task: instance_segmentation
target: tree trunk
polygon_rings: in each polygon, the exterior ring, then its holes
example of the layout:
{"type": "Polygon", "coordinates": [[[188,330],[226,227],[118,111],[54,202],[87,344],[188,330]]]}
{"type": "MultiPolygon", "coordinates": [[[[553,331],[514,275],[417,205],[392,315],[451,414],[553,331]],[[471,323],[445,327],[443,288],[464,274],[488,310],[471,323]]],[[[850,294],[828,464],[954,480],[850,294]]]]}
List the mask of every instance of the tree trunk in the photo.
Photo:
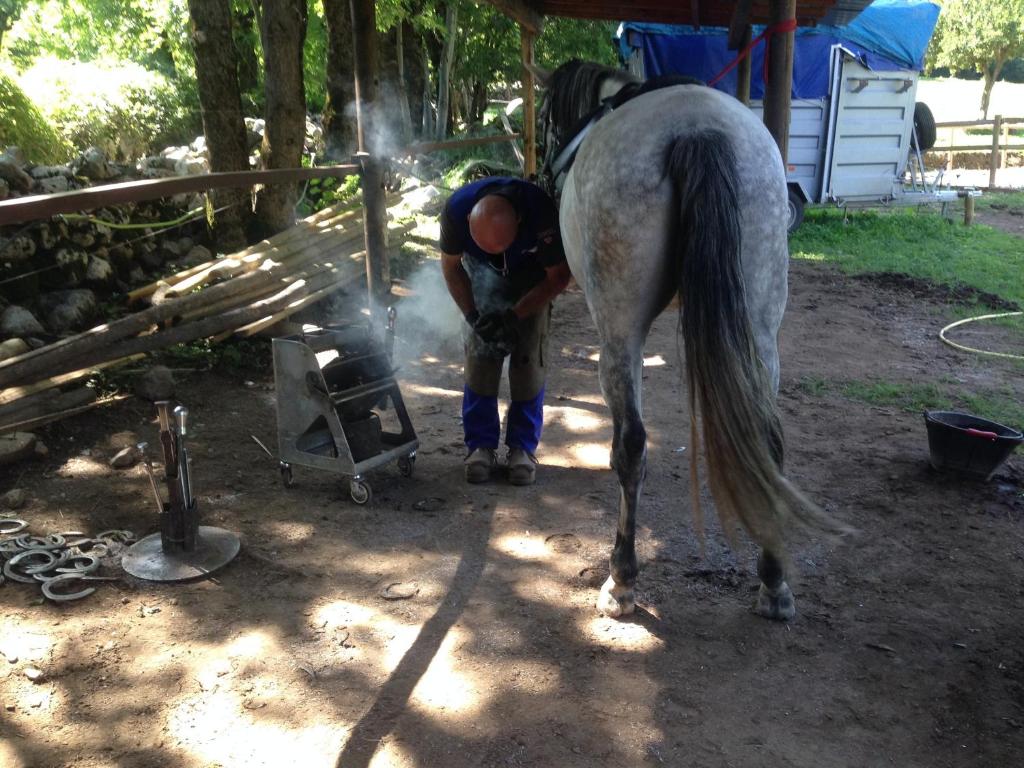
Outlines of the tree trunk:
{"type": "Polygon", "coordinates": [[[354,75],[352,53],[352,23],[348,0],[323,0],[324,16],[327,29],[328,45],[326,67],[326,86],[327,94],[323,117],[323,127],[327,159],[333,162],[344,162],[354,154],[356,148],[354,75]]]}
{"type": "MultiPolygon", "coordinates": [[[[305,106],[303,72],[303,50],[307,21],[307,0],[276,0],[263,5],[261,32],[265,66],[265,132],[261,150],[264,169],[275,169],[300,167],[305,135],[305,106]]],[[[298,185],[294,183],[269,185],[258,192],[256,203],[257,226],[261,237],[269,236],[288,228],[294,223],[294,208],[298,195],[298,185]]]]}
{"type": "Polygon", "coordinates": [[[438,86],[436,139],[441,142],[447,137],[448,128],[451,66],[454,54],[455,41],[457,32],[457,0],[449,0],[446,9],[446,28],[444,45],[441,55],[438,73],[438,86]]]}
{"type": "MultiPolygon", "coordinates": [[[[211,172],[249,171],[246,131],[242,111],[237,69],[236,51],[233,42],[230,0],[188,0],[192,25],[192,41],[196,58],[196,76],[211,172]]],[[[214,209],[227,208],[214,214],[212,233],[219,250],[226,253],[243,249],[246,244],[245,230],[251,219],[251,196],[248,189],[217,189],[209,191],[214,209]]]]}
{"type": "Polygon", "coordinates": [[[481,81],[475,81],[473,86],[472,103],[472,118],[473,122],[478,124],[483,122],[485,115],[488,102],[487,97],[487,88],[485,83],[481,81]]]}
{"type": "Polygon", "coordinates": [[[422,119],[421,134],[423,137],[434,136],[435,132],[435,124],[433,108],[431,101],[431,93],[429,71],[430,73],[428,50],[425,44],[422,51],[422,63],[424,75],[422,83],[422,119]]]}
{"type": "Polygon", "coordinates": [[[402,144],[408,144],[412,139],[412,122],[408,91],[408,80],[405,63],[404,30],[404,23],[400,21],[395,30],[397,89],[396,96],[398,103],[398,114],[402,144]]]}
{"type": "Polygon", "coordinates": [[[401,48],[399,34],[378,34],[380,62],[380,105],[382,112],[378,130],[382,132],[383,146],[388,153],[407,145],[411,138],[411,119],[403,82],[404,54],[401,48]]]}
{"type": "Polygon", "coordinates": [[[256,90],[260,82],[260,66],[255,47],[251,43],[259,34],[256,28],[257,36],[253,36],[253,32],[256,18],[254,13],[251,9],[243,13],[239,13],[234,16],[236,35],[234,39],[234,44],[238,59],[238,76],[239,88],[244,98],[249,98],[245,95],[256,90]]]}
{"type": "Polygon", "coordinates": [[[982,119],[986,121],[990,104],[991,92],[1006,61],[1006,56],[999,55],[990,65],[983,68],[984,82],[984,86],[981,104],[982,119]]]}
{"type": "Polygon", "coordinates": [[[429,72],[425,67],[425,62],[420,35],[416,32],[410,23],[406,21],[403,25],[403,52],[405,77],[406,97],[409,103],[411,127],[415,134],[422,135],[421,119],[422,115],[422,95],[424,91],[424,83],[429,77],[429,72]]]}

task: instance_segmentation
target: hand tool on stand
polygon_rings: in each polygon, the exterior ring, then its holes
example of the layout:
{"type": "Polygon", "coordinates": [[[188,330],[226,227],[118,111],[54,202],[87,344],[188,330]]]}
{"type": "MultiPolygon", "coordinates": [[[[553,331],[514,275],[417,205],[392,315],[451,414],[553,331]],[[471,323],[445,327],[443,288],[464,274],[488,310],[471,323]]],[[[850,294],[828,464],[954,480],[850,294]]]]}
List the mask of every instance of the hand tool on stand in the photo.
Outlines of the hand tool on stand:
{"type": "Polygon", "coordinates": [[[171,425],[170,401],[156,401],[155,405],[160,427],[159,436],[164,458],[164,475],[168,490],[170,502],[166,514],[161,517],[161,528],[162,540],[165,551],[171,551],[190,548],[187,546],[184,516],[188,508],[181,490],[179,474],[178,439],[171,425]]]}
{"type": "MultiPolygon", "coordinates": [[[[192,510],[195,504],[191,477],[191,468],[190,457],[186,446],[187,420],[189,411],[186,407],[179,405],[173,411],[178,428],[176,440],[179,482],[186,510],[192,510]]],[[[194,548],[194,543],[198,525],[198,516],[194,514],[186,514],[184,520],[184,530],[186,549],[190,548],[189,542],[194,548]]]]}
{"type": "Polygon", "coordinates": [[[188,409],[180,405],[173,410],[174,420],[172,425],[170,403],[166,401],[155,402],[160,429],[160,442],[164,457],[164,475],[170,500],[165,506],[159,493],[144,442],[138,445],[158,504],[160,531],[143,538],[128,549],[121,562],[125,572],[142,579],[166,582],[183,581],[204,577],[230,562],[240,550],[239,536],[221,528],[199,525],[198,506],[192,482],[192,467],[186,442],[188,431],[188,409]]]}
{"type": "Polygon", "coordinates": [[[145,468],[157,506],[158,519],[162,520],[166,512],[163,502],[158,489],[151,461],[148,455],[148,442],[139,442],[136,447],[145,468]]]}

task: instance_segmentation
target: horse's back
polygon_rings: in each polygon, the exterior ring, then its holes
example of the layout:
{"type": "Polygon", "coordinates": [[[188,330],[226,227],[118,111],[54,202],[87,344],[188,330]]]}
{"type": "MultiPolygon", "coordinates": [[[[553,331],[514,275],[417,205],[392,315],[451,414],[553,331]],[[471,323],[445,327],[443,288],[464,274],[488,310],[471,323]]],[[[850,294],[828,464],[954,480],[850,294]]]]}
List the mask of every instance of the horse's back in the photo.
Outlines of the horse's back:
{"type": "Polygon", "coordinates": [[[678,219],[676,185],[680,182],[669,173],[669,157],[677,145],[694,137],[723,136],[734,162],[736,203],[742,232],[744,280],[764,342],[777,330],[785,300],[788,251],[786,230],[787,196],[785,175],[778,147],[759,119],[736,99],[704,86],[678,85],[643,94],[612,112],[596,125],[581,148],[563,191],[561,222],[569,260],[578,281],[590,285],[590,291],[612,294],[595,303],[625,307],[631,296],[653,297],[638,310],[652,319],[672,297],[676,280],[678,237],[688,237],[675,226],[678,219]]]}

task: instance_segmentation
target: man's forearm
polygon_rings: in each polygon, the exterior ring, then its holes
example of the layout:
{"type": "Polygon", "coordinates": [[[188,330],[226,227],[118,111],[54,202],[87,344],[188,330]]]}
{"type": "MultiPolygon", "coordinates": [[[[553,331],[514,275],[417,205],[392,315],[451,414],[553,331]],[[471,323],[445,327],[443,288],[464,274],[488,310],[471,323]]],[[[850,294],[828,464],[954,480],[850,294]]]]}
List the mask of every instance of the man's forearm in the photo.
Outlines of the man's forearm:
{"type": "Polygon", "coordinates": [[[461,257],[448,254],[442,254],[442,271],[450,294],[464,316],[468,316],[477,311],[472,292],[472,287],[469,277],[461,263],[461,257]]]}
{"type": "Polygon", "coordinates": [[[557,296],[564,291],[568,284],[571,276],[567,268],[549,270],[544,280],[529,291],[517,302],[513,309],[518,318],[523,319],[536,314],[542,310],[557,296]]]}

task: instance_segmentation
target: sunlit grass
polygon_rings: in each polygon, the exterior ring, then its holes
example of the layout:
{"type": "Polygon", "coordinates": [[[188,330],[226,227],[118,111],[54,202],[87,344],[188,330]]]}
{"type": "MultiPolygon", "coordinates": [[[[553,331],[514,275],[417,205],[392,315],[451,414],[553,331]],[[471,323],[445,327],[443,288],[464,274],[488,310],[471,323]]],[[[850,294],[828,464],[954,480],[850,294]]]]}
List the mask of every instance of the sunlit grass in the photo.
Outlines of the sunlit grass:
{"type": "Polygon", "coordinates": [[[981,225],[965,227],[960,222],[948,220],[933,212],[912,210],[878,211],[851,210],[846,217],[842,211],[830,208],[809,210],[801,227],[790,236],[790,251],[794,259],[828,262],[851,274],[878,272],[904,273],[941,284],[966,285],[1024,304],[1024,239],[981,225]]]}
{"type": "Polygon", "coordinates": [[[924,410],[960,410],[1016,428],[1024,427],[1024,405],[1016,394],[1008,388],[989,390],[970,390],[948,378],[930,383],[913,383],[882,380],[853,380],[841,381],[824,379],[819,377],[805,377],[796,384],[798,390],[812,397],[822,398],[832,394],[874,406],[921,414],[924,410]]]}

